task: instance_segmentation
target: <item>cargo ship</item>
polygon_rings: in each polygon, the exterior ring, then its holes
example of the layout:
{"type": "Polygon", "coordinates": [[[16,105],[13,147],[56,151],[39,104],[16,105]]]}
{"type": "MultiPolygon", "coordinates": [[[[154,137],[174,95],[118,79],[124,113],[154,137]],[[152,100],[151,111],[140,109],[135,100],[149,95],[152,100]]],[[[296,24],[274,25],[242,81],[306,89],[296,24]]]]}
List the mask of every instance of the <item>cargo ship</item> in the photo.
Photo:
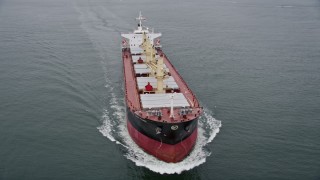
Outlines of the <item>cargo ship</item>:
{"type": "Polygon", "coordinates": [[[135,19],[138,20],[138,26],[133,32],[121,34],[122,38],[122,51],[123,69],[127,127],[129,134],[136,144],[146,152],[163,161],[170,163],[180,162],[189,155],[196,143],[198,131],[198,119],[201,115],[203,110],[196,97],[162,50],[162,46],[160,42],[161,33],[156,33],[141,24],[146,18],[142,16],[140,11],[139,17],[135,19]]]}

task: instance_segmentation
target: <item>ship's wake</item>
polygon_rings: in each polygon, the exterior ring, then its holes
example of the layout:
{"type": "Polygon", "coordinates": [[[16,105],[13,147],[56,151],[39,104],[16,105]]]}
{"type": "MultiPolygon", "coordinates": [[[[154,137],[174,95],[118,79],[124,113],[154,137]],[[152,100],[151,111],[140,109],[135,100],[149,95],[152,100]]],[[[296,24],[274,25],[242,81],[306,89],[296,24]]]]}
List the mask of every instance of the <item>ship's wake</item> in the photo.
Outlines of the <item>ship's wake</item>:
{"type": "Polygon", "coordinates": [[[125,109],[123,99],[118,99],[115,94],[111,93],[110,108],[105,110],[103,117],[103,125],[98,128],[100,132],[110,140],[119,144],[125,148],[125,152],[124,156],[128,159],[132,161],[138,166],[142,166],[147,168],[155,172],[162,174],[172,174],[176,173],[179,174],[184,171],[192,169],[196,167],[205,162],[207,157],[211,155],[210,150],[205,146],[211,142],[219,131],[219,129],[221,126],[221,121],[215,119],[212,114],[209,110],[205,109],[203,116],[199,118],[199,131],[197,141],[195,147],[189,156],[182,161],[178,163],[167,163],[159,160],[153,156],[146,153],[140,148],[139,148],[131,138],[127,130],[126,124],[125,109]]]}
{"type": "Polygon", "coordinates": [[[118,82],[113,82],[116,80],[108,78],[119,75],[118,71],[112,70],[118,65],[120,70],[119,56],[114,53],[118,50],[118,46],[113,44],[119,44],[118,40],[113,38],[119,36],[118,29],[130,29],[125,22],[121,23],[122,19],[104,7],[87,6],[87,4],[80,4],[75,4],[75,8],[80,14],[79,19],[82,24],[82,28],[87,32],[89,38],[102,59],[102,66],[105,72],[106,86],[106,95],[107,103],[111,105],[105,109],[102,119],[104,123],[98,128],[100,132],[110,140],[124,147],[125,151],[124,157],[132,161],[138,166],[143,166],[155,172],[163,174],[169,174],[180,173],[184,171],[189,170],[205,162],[207,157],[211,154],[210,150],[205,146],[211,142],[219,131],[221,126],[221,122],[215,119],[209,110],[205,109],[203,116],[199,120],[199,130],[197,142],[194,149],[189,156],[179,163],[165,163],[146,153],[136,145],[127,132],[124,99],[118,97],[124,97],[124,95],[119,93],[121,88],[118,82]],[[124,26],[120,28],[115,26],[120,24],[124,26]],[[108,32],[108,36],[104,35],[108,32]]]}

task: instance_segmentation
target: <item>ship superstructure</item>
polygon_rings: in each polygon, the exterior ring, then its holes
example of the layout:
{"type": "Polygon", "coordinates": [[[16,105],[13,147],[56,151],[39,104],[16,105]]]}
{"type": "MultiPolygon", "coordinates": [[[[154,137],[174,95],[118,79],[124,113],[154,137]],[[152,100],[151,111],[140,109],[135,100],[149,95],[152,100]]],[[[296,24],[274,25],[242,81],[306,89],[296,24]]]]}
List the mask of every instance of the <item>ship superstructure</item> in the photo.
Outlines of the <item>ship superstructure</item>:
{"type": "Polygon", "coordinates": [[[194,146],[197,138],[197,131],[198,117],[202,114],[202,110],[195,96],[161,49],[160,41],[161,33],[155,33],[142,25],[144,18],[140,13],[138,19],[138,28],[131,33],[121,34],[123,38],[122,45],[122,50],[123,66],[125,91],[127,110],[127,124],[129,133],[133,140],[145,151],[161,160],[168,162],[179,162],[188,155],[194,146]]]}

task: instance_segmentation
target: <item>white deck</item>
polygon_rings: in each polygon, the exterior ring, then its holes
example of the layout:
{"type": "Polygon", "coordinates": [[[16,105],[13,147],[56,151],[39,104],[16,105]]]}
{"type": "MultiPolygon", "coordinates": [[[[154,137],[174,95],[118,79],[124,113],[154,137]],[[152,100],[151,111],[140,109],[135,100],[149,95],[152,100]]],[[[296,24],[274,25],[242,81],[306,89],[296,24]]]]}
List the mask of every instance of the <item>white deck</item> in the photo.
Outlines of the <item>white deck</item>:
{"type": "MultiPolygon", "coordinates": [[[[132,55],[132,61],[135,63],[137,63],[138,60],[141,56],[141,58],[145,63],[146,59],[146,55],[132,55]]],[[[157,55],[156,54],[156,58],[159,58],[161,56],[157,55]]]]}
{"type": "MultiPolygon", "coordinates": [[[[146,74],[151,73],[151,69],[145,64],[134,64],[135,73],[138,74],[146,74]]],[[[169,71],[169,70],[164,63],[164,68],[165,68],[168,73],[169,71]]]]}
{"type": "MultiPolygon", "coordinates": [[[[149,81],[151,85],[155,88],[157,88],[157,79],[153,77],[137,77],[138,88],[140,89],[144,89],[146,85],[147,85],[149,81]]],[[[173,77],[171,75],[169,78],[164,80],[164,87],[166,87],[176,89],[178,88],[178,86],[173,77]]]]}
{"type": "Polygon", "coordinates": [[[135,73],[138,74],[146,74],[151,73],[151,69],[148,68],[146,64],[134,64],[135,73]]]}
{"type": "Polygon", "coordinates": [[[145,64],[134,64],[134,68],[137,69],[146,69],[149,67],[145,64]]]}
{"type": "MultiPolygon", "coordinates": [[[[168,94],[141,94],[141,100],[143,108],[154,108],[171,107],[171,95],[170,93],[168,94]]],[[[173,107],[189,107],[190,105],[185,97],[182,93],[174,93],[173,102],[173,107]]]]}
{"type": "MultiPolygon", "coordinates": [[[[144,69],[149,67],[145,64],[134,64],[134,68],[137,69],[144,69]]],[[[164,63],[163,66],[167,71],[169,71],[166,65],[164,63]]]]}

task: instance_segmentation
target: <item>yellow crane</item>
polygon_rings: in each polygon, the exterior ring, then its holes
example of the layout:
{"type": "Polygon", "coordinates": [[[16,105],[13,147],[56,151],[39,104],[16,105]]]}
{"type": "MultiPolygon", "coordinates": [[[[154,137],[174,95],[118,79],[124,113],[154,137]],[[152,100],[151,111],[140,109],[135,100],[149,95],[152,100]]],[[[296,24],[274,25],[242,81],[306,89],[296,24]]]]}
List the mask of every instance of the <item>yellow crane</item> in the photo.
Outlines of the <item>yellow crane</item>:
{"type": "Polygon", "coordinates": [[[156,93],[165,93],[164,88],[164,79],[168,78],[168,73],[165,69],[164,66],[163,57],[157,58],[156,57],[156,51],[153,45],[151,44],[149,39],[145,32],[144,34],[143,32],[143,42],[140,47],[144,50],[144,54],[146,55],[146,64],[151,70],[151,76],[155,77],[157,80],[157,88],[156,93]]]}

